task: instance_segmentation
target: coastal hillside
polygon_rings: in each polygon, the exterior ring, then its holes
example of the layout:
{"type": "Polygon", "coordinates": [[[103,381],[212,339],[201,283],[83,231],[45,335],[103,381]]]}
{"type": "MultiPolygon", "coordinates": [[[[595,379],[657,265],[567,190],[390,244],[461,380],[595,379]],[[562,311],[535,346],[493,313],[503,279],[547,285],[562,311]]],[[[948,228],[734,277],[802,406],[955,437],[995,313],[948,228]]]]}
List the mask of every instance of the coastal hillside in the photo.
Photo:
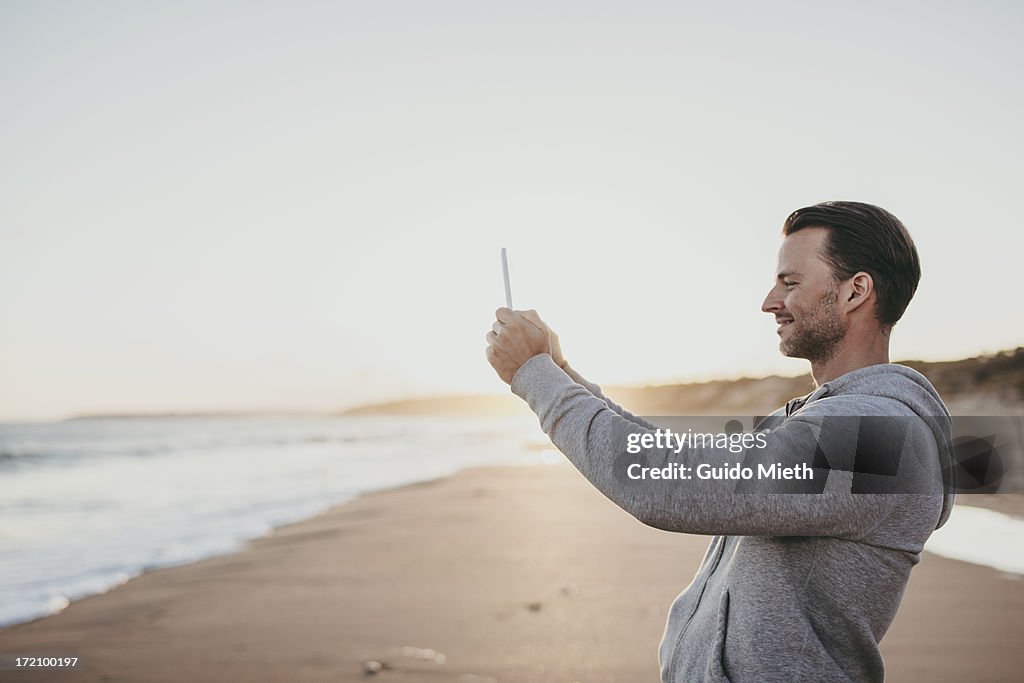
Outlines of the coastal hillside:
{"type": "MultiPolygon", "coordinates": [[[[814,387],[809,374],[795,377],[774,376],[694,383],[636,387],[604,387],[609,397],[639,415],[760,415],[769,413],[791,398],[808,393],[814,387]]],[[[912,360],[898,361],[926,375],[936,387],[954,414],[973,415],[1006,415],[1024,413],[1024,346],[994,354],[952,361],[930,362],[912,360]]],[[[527,409],[521,400],[511,395],[460,395],[420,398],[361,406],[344,412],[350,415],[380,414],[405,415],[502,415],[526,414],[527,409]]]]}

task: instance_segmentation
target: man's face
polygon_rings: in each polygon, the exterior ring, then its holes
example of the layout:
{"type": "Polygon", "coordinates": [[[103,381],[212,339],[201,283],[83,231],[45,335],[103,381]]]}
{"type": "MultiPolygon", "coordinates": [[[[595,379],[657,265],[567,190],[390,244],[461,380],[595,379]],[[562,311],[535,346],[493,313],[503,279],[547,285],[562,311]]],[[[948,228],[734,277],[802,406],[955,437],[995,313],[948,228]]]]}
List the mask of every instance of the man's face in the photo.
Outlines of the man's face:
{"type": "Polygon", "coordinates": [[[828,234],[825,228],[806,228],[787,236],[780,250],[776,283],[765,299],[761,310],[773,314],[779,324],[780,350],[784,355],[813,361],[826,361],[834,355],[846,332],[838,307],[838,288],[832,277],[831,267],[823,260],[824,246],[828,234]]]}

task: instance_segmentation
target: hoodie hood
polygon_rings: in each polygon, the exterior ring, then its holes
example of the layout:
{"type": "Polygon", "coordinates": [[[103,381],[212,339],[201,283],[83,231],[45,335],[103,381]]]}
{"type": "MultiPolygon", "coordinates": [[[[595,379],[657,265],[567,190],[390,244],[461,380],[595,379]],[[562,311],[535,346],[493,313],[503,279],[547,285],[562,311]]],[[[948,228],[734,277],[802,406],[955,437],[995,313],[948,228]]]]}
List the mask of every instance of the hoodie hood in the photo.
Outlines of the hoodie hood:
{"type": "Polygon", "coordinates": [[[951,444],[952,436],[950,413],[935,388],[925,376],[909,367],[897,364],[877,364],[854,370],[820,386],[807,396],[790,401],[786,407],[787,415],[820,398],[841,395],[864,395],[891,399],[902,403],[925,422],[933,433],[942,463],[945,490],[942,509],[936,528],[942,527],[949,518],[955,498],[955,486],[951,444]]]}

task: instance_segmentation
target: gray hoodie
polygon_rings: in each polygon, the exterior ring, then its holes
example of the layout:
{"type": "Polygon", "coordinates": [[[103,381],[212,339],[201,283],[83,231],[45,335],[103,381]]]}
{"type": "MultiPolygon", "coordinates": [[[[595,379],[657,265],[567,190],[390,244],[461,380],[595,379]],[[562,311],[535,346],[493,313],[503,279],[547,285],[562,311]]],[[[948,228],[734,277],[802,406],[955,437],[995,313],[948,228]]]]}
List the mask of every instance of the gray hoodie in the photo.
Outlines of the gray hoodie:
{"type": "Polygon", "coordinates": [[[949,444],[949,413],[929,381],[911,368],[893,364],[867,366],[822,385],[807,397],[792,401],[756,426],[764,435],[763,446],[737,454],[715,448],[649,449],[631,456],[625,449],[628,436],[657,428],[619,407],[572,370],[564,371],[545,353],[529,359],[514,376],[511,389],[539,416],[542,429],[586,478],[615,503],[645,524],[669,531],[714,535],[696,576],[671,606],[659,652],[664,683],[703,681],[882,681],[885,673],[878,645],[895,615],[910,574],[931,532],[947,520],[954,499],[943,484],[943,443],[949,444]],[[813,465],[814,481],[658,481],[632,479],[625,474],[630,464],[658,467],[674,462],[688,467],[725,461],[744,464],[813,465]],[[846,455],[821,456],[858,440],[857,432],[845,433],[837,416],[883,416],[899,418],[904,425],[900,439],[875,440],[871,457],[899,476],[900,485],[880,493],[864,493],[862,468],[840,463],[846,455]]]}

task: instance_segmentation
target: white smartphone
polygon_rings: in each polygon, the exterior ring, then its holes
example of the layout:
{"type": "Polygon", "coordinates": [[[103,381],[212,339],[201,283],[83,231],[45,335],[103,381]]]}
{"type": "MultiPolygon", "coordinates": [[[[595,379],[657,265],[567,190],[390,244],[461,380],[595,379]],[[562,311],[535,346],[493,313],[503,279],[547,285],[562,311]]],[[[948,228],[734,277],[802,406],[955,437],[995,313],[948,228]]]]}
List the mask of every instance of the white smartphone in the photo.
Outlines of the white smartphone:
{"type": "Polygon", "coordinates": [[[512,301],[510,283],[506,248],[502,247],[501,250],[501,260],[504,284],[506,304],[507,308],[512,309],[513,305],[512,301]]]}

